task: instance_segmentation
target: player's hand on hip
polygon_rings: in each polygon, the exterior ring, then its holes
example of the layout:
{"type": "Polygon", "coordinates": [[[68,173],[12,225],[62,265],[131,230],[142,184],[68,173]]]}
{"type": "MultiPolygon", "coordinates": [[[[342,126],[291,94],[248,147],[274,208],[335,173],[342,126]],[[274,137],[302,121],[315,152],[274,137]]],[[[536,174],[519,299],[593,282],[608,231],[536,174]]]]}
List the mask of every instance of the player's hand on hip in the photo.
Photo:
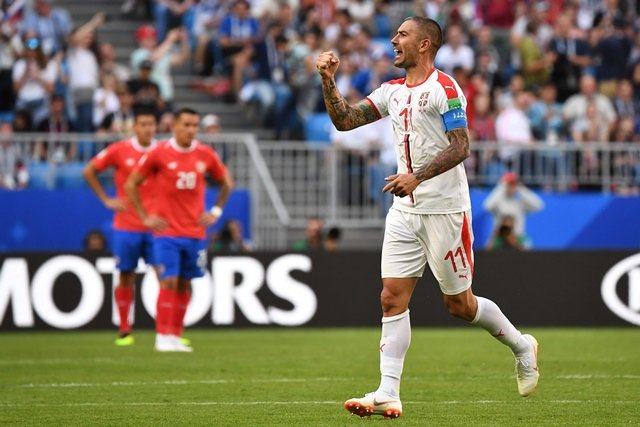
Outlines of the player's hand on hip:
{"type": "Polygon", "coordinates": [[[147,217],[143,222],[144,225],[154,231],[157,232],[161,231],[168,226],[168,222],[164,219],[155,215],[154,215],[147,217]]]}
{"type": "Polygon", "coordinates": [[[105,206],[109,209],[113,210],[117,212],[123,212],[127,210],[127,205],[125,201],[120,199],[114,198],[110,198],[105,202],[105,206]]]}
{"type": "Polygon", "coordinates": [[[331,51],[327,51],[320,54],[317,59],[316,66],[319,73],[323,78],[332,78],[335,74],[340,62],[339,58],[331,51]]]}
{"type": "Polygon", "coordinates": [[[201,227],[206,228],[216,223],[219,218],[219,217],[212,214],[208,212],[204,212],[198,219],[198,223],[201,227]]]}
{"type": "Polygon", "coordinates": [[[420,183],[413,174],[397,174],[391,175],[384,179],[388,182],[382,191],[385,192],[389,191],[394,195],[402,198],[412,193],[420,183]]]}

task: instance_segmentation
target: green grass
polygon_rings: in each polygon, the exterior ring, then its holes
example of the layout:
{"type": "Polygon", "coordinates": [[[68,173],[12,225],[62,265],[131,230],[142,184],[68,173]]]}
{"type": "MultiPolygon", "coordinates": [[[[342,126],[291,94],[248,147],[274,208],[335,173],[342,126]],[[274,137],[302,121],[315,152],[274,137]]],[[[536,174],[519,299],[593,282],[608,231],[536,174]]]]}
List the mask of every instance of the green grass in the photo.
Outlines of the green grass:
{"type": "Polygon", "coordinates": [[[153,334],[149,331],[137,331],[135,345],[126,349],[113,346],[114,332],[0,332],[0,425],[67,426],[115,425],[166,426],[365,426],[393,424],[399,426],[599,426],[640,425],[640,329],[529,329],[540,341],[541,380],[537,392],[525,400],[517,394],[512,358],[508,349],[477,328],[458,329],[414,329],[412,345],[406,361],[402,391],[404,415],[393,422],[378,417],[367,419],[351,416],[341,407],[345,399],[376,389],[378,382],[378,329],[304,329],[190,330],[187,334],[196,350],[193,354],[153,353],[153,334]]]}

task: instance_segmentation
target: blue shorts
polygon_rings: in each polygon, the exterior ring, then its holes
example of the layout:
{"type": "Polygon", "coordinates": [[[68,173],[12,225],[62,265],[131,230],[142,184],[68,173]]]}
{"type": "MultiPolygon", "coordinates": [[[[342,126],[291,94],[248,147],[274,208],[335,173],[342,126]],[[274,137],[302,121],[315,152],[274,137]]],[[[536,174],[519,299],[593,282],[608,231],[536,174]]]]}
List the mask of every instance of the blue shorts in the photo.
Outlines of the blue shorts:
{"type": "Polygon", "coordinates": [[[152,234],[149,232],[134,232],[130,231],[114,230],[113,235],[113,252],[116,258],[116,266],[119,271],[126,272],[136,271],[139,259],[142,257],[148,265],[154,265],[155,263],[153,247],[154,243],[152,234]]]}
{"type": "Polygon", "coordinates": [[[156,237],[154,244],[154,253],[160,279],[175,277],[190,279],[204,276],[206,272],[207,257],[206,244],[206,239],[201,239],[174,237],[156,237]]]}

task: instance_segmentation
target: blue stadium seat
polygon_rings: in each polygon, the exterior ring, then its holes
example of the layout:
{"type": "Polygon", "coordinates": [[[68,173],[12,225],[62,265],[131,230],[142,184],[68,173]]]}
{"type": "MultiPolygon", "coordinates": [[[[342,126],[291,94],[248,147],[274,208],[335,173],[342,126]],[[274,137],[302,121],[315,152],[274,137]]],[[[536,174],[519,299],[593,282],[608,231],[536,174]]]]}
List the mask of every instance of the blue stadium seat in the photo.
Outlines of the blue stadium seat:
{"type": "Polygon", "coordinates": [[[53,189],[55,182],[55,169],[46,162],[38,163],[34,162],[28,164],[27,168],[29,173],[29,179],[28,188],[37,189],[53,189]]]}
{"type": "Polygon", "coordinates": [[[67,189],[73,188],[75,189],[84,187],[87,185],[82,175],[82,172],[85,165],[84,163],[75,161],[77,162],[69,162],[58,166],[58,175],[56,181],[56,187],[67,189]]]}
{"type": "Polygon", "coordinates": [[[316,143],[331,143],[330,134],[333,125],[327,113],[314,113],[309,115],[305,119],[305,123],[304,128],[306,141],[316,143]]]}

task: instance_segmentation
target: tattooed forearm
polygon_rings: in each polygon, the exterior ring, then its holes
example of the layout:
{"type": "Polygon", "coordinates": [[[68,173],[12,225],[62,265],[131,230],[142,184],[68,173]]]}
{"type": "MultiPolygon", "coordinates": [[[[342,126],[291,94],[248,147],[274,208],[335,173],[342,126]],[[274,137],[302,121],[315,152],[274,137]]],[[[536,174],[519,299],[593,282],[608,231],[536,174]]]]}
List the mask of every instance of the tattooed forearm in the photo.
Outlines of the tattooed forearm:
{"type": "Polygon", "coordinates": [[[333,123],[339,131],[350,130],[369,123],[375,122],[378,118],[374,109],[367,101],[361,101],[354,106],[350,106],[346,100],[338,90],[334,79],[323,79],[322,83],[324,100],[327,111],[333,123]]]}
{"type": "Polygon", "coordinates": [[[423,181],[434,177],[454,167],[467,158],[470,154],[468,129],[463,128],[459,128],[451,131],[446,134],[450,144],[447,148],[438,154],[435,159],[413,173],[418,180],[423,181]]]}

